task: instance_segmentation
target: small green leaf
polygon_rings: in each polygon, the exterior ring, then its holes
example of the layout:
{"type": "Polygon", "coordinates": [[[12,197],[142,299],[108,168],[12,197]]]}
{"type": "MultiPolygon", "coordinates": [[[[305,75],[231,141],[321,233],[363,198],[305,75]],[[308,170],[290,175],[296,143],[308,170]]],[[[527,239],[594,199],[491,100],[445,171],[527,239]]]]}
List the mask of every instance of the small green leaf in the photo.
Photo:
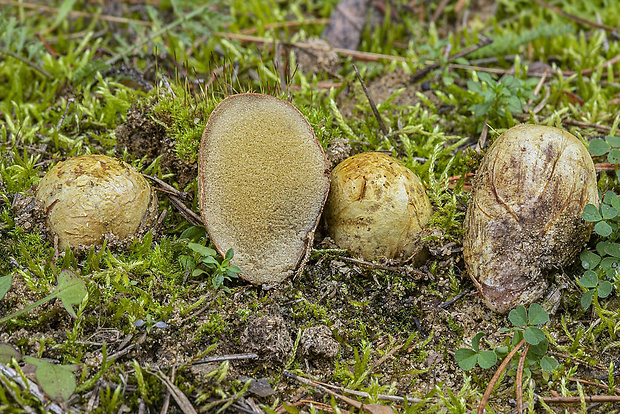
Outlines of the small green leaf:
{"type": "Polygon", "coordinates": [[[227,250],[225,254],[225,260],[226,260],[230,261],[233,257],[234,256],[234,252],[232,248],[231,248],[227,250]]]}
{"type": "Polygon", "coordinates": [[[592,302],[593,295],[595,291],[594,289],[590,289],[582,295],[581,300],[581,304],[584,309],[588,309],[590,306],[592,302]]]}
{"type": "Polygon", "coordinates": [[[78,318],[72,306],[81,304],[87,295],[88,294],[85,282],[70,270],[63,269],[58,276],[57,281],[58,281],[57,290],[53,293],[62,301],[63,305],[69,314],[75,318],[78,318]]]}
{"type": "Polygon", "coordinates": [[[478,332],[472,339],[472,347],[474,351],[478,352],[479,351],[479,347],[480,339],[486,334],[483,332],[478,332]]]}
{"type": "Polygon", "coordinates": [[[26,356],[23,361],[36,367],[35,376],[39,385],[43,390],[52,400],[59,401],[65,401],[69,399],[75,390],[76,386],[76,382],[74,374],[79,368],[77,365],[56,365],[42,359],[26,356]]]}
{"type": "Polygon", "coordinates": [[[508,354],[509,350],[508,346],[497,346],[494,351],[496,354],[497,355],[503,358],[504,357],[508,354]]]}
{"type": "Polygon", "coordinates": [[[620,265],[620,258],[612,257],[605,257],[601,262],[601,268],[603,268],[606,272],[610,270],[614,271],[619,269],[620,265]]]}
{"type": "Polygon", "coordinates": [[[494,351],[483,351],[478,354],[478,363],[481,368],[486,369],[490,368],[495,365],[497,361],[497,357],[494,351]]]}
{"type": "Polygon", "coordinates": [[[583,275],[580,279],[579,281],[580,285],[586,288],[593,288],[597,286],[599,282],[599,280],[598,276],[594,271],[588,270],[583,275]]]}
{"type": "Polygon", "coordinates": [[[464,371],[468,371],[474,368],[478,360],[478,354],[474,350],[466,348],[459,348],[455,353],[454,357],[458,364],[464,371]]]}
{"type": "Polygon", "coordinates": [[[611,147],[605,140],[598,138],[591,140],[589,144],[589,150],[591,154],[595,156],[599,156],[603,155],[608,152],[611,148],[611,147]]]}
{"type": "Polygon", "coordinates": [[[532,345],[538,345],[542,341],[546,339],[544,332],[538,328],[533,326],[530,326],[524,331],[523,335],[526,342],[532,345]]]}
{"type": "Polygon", "coordinates": [[[544,356],[540,361],[540,366],[543,371],[547,372],[551,372],[556,368],[560,365],[559,364],[557,360],[553,357],[548,356],[544,356]]]}
{"type": "Polygon", "coordinates": [[[187,239],[195,241],[201,240],[199,239],[202,238],[206,237],[206,231],[204,227],[200,226],[191,226],[182,232],[179,238],[183,239],[187,239]]]}
{"type": "Polygon", "coordinates": [[[607,204],[610,205],[620,211],[620,197],[616,195],[613,191],[607,191],[605,194],[603,201],[607,204]]]}
{"type": "Polygon", "coordinates": [[[615,208],[609,205],[605,204],[601,204],[601,214],[603,218],[603,219],[608,220],[614,219],[618,214],[618,210],[615,208]]]}
{"type": "Polygon", "coordinates": [[[212,264],[219,265],[218,261],[212,256],[206,256],[202,258],[202,263],[207,264],[212,264]]]}
{"type": "Polygon", "coordinates": [[[608,243],[607,243],[605,247],[605,251],[608,255],[613,256],[617,258],[620,258],[620,243],[610,242],[608,243]]]}
{"type": "Polygon", "coordinates": [[[188,247],[192,250],[198,253],[202,256],[214,256],[218,254],[215,250],[197,243],[190,242],[189,244],[188,242],[188,247]]]}
{"type": "Polygon", "coordinates": [[[599,297],[601,298],[605,298],[609,296],[612,291],[613,287],[613,285],[608,281],[603,281],[598,287],[597,292],[599,297]]]}
{"type": "Polygon", "coordinates": [[[242,272],[240,268],[238,266],[234,265],[230,265],[227,270],[232,273],[235,274],[241,273],[242,272]]]}
{"type": "Polygon", "coordinates": [[[589,204],[585,206],[582,216],[583,219],[589,222],[597,222],[603,219],[597,207],[592,204],[589,204]]]}
{"type": "Polygon", "coordinates": [[[21,353],[17,349],[10,345],[4,343],[0,343],[0,363],[5,364],[9,364],[14,357],[17,361],[21,360],[21,353]]]}
{"type": "Polygon", "coordinates": [[[616,147],[616,148],[620,147],[620,137],[612,136],[606,136],[605,139],[608,144],[612,147],[616,147]]]}
{"type": "Polygon", "coordinates": [[[509,319],[513,325],[521,327],[527,325],[527,312],[524,306],[523,305],[519,305],[516,309],[511,310],[509,314],[509,319]]]}
{"type": "Polygon", "coordinates": [[[531,355],[535,358],[532,358],[536,360],[542,356],[545,355],[548,349],[549,343],[547,339],[546,338],[539,343],[535,345],[530,345],[528,355],[532,354],[531,355]]]}
{"type": "Polygon", "coordinates": [[[612,148],[609,152],[608,156],[607,157],[609,163],[616,164],[620,163],[620,149],[614,148],[612,148]]]}
{"type": "Polygon", "coordinates": [[[547,323],[549,320],[549,316],[547,312],[540,304],[536,303],[532,303],[529,308],[528,317],[529,325],[539,325],[547,323]]]}
{"type": "Polygon", "coordinates": [[[0,276],[0,299],[2,299],[6,293],[7,293],[11,286],[12,280],[12,275],[10,274],[5,276],[0,276]]]}
{"type": "Polygon", "coordinates": [[[585,250],[580,254],[580,258],[582,262],[582,267],[585,269],[594,269],[601,261],[601,257],[598,255],[594,253],[587,250],[585,250]]]}
{"type": "Polygon", "coordinates": [[[192,271],[192,276],[195,277],[196,277],[202,274],[206,273],[203,269],[197,268],[192,271]]]}
{"type": "Polygon", "coordinates": [[[595,232],[599,235],[603,237],[607,237],[611,234],[613,229],[612,228],[607,222],[603,221],[599,221],[599,222],[595,224],[594,229],[595,232]]]}

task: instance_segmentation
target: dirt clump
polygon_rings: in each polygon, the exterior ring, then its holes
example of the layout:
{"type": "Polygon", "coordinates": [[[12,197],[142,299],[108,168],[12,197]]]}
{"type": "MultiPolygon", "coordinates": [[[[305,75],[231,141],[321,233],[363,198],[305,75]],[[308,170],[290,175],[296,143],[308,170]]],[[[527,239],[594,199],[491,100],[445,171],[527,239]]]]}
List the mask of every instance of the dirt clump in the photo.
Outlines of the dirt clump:
{"type": "Polygon", "coordinates": [[[284,319],[278,315],[273,316],[263,316],[255,319],[248,324],[240,339],[241,345],[245,351],[257,353],[261,359],[271,362],[284,363],[290,358],[293,350],[293,342],[286,326],[284,319]]]}

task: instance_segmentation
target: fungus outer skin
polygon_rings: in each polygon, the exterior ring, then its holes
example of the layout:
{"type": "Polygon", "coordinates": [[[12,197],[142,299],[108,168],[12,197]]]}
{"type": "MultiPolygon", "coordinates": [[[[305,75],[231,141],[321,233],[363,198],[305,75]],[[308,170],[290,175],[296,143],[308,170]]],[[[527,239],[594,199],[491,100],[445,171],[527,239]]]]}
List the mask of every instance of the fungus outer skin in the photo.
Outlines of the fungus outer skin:
{"type": "Polygon", "coordinates": [[[481,293],[486,305],[494,311],[504,313],[519,305],[526,305],[541,298],[548,285],[547,274],[552,269],[570,264],[577,256],[590,236],[592,225],[581,218],[586,204],[599,204],[596,176],[593,162],[586,148],[575,136],[558,128],[524,124],[513,127],[500,136],[488,150],[476,174],[466,216],[463,249],[465,263],[469,274],[481,293]]]}
{"type": "Polygon", "coordinates": [[[430,220],[432,213],[430,201],[420,180],[412,171],[398,163],[393,157],[377,152],[367,152],[353,155],[342,162],[333,170],[330,193],[325,210],[325,220],[328,232],[339,247],[348,249],[368,260],[383,257],[395,259],[406,259],[418,250],[419,236],[430,220]]]}
{"type": "Polygon", "coordinates": [[[58,236],[59,248],[85,246],[102,243],[105,234],[112,235],[121,240],[133,235],[144,225],[150,224],[156,211],[157,199],[150,186],[141,174],[124,162],[114,158],[102,155],[85,155],[68,159],[55,165],[39,182],[36,192],[36,198],[43,202],[47,217],[47,223],[51,231],[58,236]]]}

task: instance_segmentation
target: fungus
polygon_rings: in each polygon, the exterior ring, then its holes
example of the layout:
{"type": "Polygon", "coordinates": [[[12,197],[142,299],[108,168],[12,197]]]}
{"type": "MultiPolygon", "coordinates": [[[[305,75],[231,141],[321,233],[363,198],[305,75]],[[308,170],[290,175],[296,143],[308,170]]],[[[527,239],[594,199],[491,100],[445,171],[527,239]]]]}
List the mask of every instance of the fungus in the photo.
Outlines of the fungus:
{"type": "Polygon", "coordinates": [[[329,177],[325,155],[311,127],[303,115],[290,103],[268,95],[248,93],[230,96],[222,101],[211,114],[202,138],[199,164],[200,206],[202,217],[211,240],[222,255],[229,249],[234,249],[233,263],[242,269],[241,277],[255,284],[275,284],[293,274],[311,245],[313,235],[329,189],[329,177]]]}
{"type": "Polygon", "coordinates": [[[85,155],[68,159],[55,165],[39,182],[35,196],[43,205],[47,223],[52,233],[58,236],[58,246],[61,250],[68,246],[72,248],[80,246],[86,247],[101,243],[106,235],[118,240],[123,240],[135,235],[150,226],[153,222],[157,212],[157,197],[148,183],[137,170],[120,160],[102,155],[85,155]]]}
{"type": "Polygon", "coordinates": [[[540,298],[548,284],[546,276],[550,269],[566,265],[572,262],[590,236],[593,225],[582,220],[582,213],[586,204],[598,204],[596,175],[592,159],[584,146],[576,137],[565,131],[552,127],[532,125],[518,125],[503,133],[487,151],[476,175],[465,220],[463,250],[465,263],[469,274],[489,308],[503,314],[519,305],[526,305],[540,298]]]}
{"type": "Polygon", "coordinates": [[[393,157],[377,152],[366,152],[349,157],[338,165],[331,174],[331,188],[325,210],[325,221],[328,233],[340,247],[348,249],[368,260],[383,257],[394,259],[407,259],[418,250],[418,243],[422,229],[429,223],[432,212],[430,201],[419,178],[410,170],[397,162],[393,157]]]}

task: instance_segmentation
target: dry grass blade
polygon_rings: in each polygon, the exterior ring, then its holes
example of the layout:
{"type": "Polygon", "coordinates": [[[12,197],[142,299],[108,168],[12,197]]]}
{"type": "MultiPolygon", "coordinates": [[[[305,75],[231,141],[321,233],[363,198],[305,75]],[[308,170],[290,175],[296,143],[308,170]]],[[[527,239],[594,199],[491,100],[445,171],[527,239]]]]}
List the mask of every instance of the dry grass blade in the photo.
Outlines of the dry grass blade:
{"type": "Polygon", "coordinates": [[[477,411],[478,414],[483,414],[486,405],[489,399],[495,385],[499,379],[502,373],[506,368],[508,364],[512,358],[525,343],[525,339],[522,339],[504,359],[493,376],[486,389],[477,411]]]}
{"type": "Polygon", "coordinates": [[[306,385],[310,386],[320,391],[328,394],[360,410],[363,410],[372,414],[389,414],[394,413],[393,409],[389,406],[377,404],[365,404],[339,394],[323,386],[316,382],[299,376],[285,370],[283,374],[286,377],[291,378],[306,385]]]}
{"type": "Polygon", "coordinates": [[[516,374],[516,389],[517,409],[518,413],[522,414],[523,410],[523,393],[522,388],[524,365],[525,361],[530,345],[528,342],[519,360],[518,366],[516,374]]]}
{"type": "Polygon", "coordinates": [[[197,414],[197,411],[196,411],[187,397],[173,382],[160,371],[155,372],[151,372],[162,381],[176,402],[183,412],[185,414],[197,414]]]}
{"type": "Polygon", "coordinates": [[[372,111],[384,135],[388,135],[389,131],[384,122],[371,96],[365,83],[362,78],[356,65],[353,65],[355,71],[358,79],[367,98],[369,102],[372,111]]]}

